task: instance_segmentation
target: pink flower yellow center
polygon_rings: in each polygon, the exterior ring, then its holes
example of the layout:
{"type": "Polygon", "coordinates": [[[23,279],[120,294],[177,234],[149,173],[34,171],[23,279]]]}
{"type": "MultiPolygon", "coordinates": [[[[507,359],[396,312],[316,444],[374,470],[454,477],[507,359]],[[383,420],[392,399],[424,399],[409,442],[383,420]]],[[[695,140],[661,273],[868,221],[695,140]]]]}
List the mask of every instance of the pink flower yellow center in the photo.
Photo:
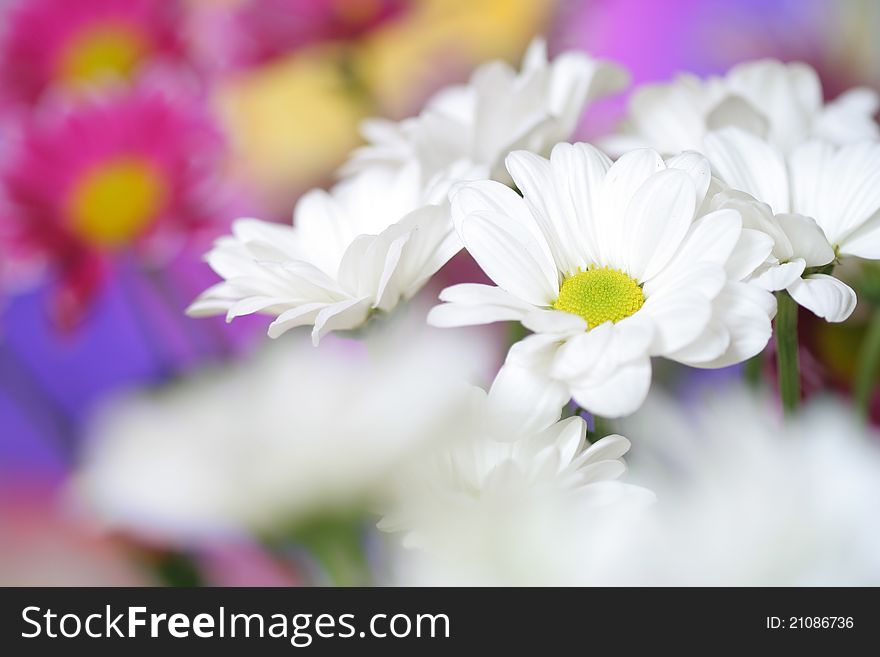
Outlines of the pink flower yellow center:
{"type": "Polygon", "coordinates": [[[617,322],[636,313],[644,305],[645,298],[642,290],[637,281],[621,271],[604,267],[579,271],[562,282],[558,298],[553,305],[555,309],[579,315],[586,321],[590,329],[608,321],[617,322]]]}
{"type": "Polygon", "coordinates": [[[122,246],[138,236],[153,223],[163,209],[167,199],[167,187],[165,179],[151,163],[137,158],[125,157],[103,163],[87,171],[73,187],[68,199],[68,208],[71,230],[81,238],[96,245],[109,248],[122,246]]]}
{"type": "Polygon", "coordinates": [[[60,55],[58,72],[61,78],[68,82],[77,83],[92,81],[109,74],[124,77],[129,77],[147,50],[147,45],[138,31],[122,23],[108,23],[100,25],[89,26],[73,36],[60,55]]]}

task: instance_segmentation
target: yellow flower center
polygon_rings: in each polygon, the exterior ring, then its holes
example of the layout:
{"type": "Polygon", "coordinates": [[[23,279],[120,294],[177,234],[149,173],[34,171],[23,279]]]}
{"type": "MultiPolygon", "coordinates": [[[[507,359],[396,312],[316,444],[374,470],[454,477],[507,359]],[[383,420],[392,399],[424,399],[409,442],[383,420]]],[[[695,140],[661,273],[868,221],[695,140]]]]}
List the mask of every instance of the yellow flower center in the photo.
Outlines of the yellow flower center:
{"type": "Polygon", "coordinates": [[[103,163],[86,172],[73,188],[68,199],[68,207],[72,230],[83,239],[103,247],[118,247],[132,240],[154,221],[164,205],[167,197],[167,187],[164,179],[153,165],[143,160],[127,157],[103,163]]]}
{"type": "Polygon", "coordinates": [[[559,296],[553,305],[554,308],[581,316],[591,329],[607,321],[616,322],[632,315],[641,308],[645,300],[643,292],[637,281],[621,271],[606,267],[602,268],[591,268],[586,271],[580,271],[562,281],[559,296]]]}
{"type": "Polygon", "coordinates": [[[93,81],[107,74],[114,74],[124,77],[129,77],[147,50],[147,45],[141,35],[135,30],[123,24],[110,23],[86,28],[72,38],[70,42],[62,51],[59,62],[59,74],[62,79],[74,83],[93,81]]]}

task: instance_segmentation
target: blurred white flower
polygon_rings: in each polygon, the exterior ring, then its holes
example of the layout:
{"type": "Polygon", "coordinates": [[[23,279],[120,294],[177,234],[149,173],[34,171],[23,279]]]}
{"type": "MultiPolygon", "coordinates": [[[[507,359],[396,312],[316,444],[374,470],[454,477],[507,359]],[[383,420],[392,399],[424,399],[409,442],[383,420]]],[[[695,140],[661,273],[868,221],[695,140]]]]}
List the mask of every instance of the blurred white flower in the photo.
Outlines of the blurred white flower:
{"type": "Polygon", "coordinates": [[[856,294],[850,287],[820,269],[848,256],[880,260],[880,142],[866,141],[838,147],[823,141],[808,141],[786,155],[770,144],[742,130],[726,129],[708,136],[705,141],[705,151],[716,174],[734,190],[744,192],[761,202],[757,204],[743,194],[723,194],[713,199],[713,207],[739,209],[747,226],[765,231],[775,242],[770,259],[755,274],[752,281],[768,290],[786,289],[797,302],[828,321],[837,322],[847,319],[856,306],[856,294]]]}
{"type": "Polygon", "coordinates": [[[880,105],[880,97],[875,91],[865,88],[851,89],[832,102],[824,104],[821,84],[815,70],[803,63],[786,63],[767,59],[735,65],[724,77],[712,77],[702,80],[692,75],[680,75],[674,82],[642,85],[632,96],[627,117],[618,134],[609,137],[601,143],[614,156],[635,148],[651,147],[669,156],[685,150],[702,150],[703,137],[711,131],[729,127],[739,127],[765,139],[785,153],[811,138],[822,138],[836,144],[844,144],[880,136],[874,117],[880,105]]]}
{"type": "Polygon", "coordinates": [[[498,182],[486,181],[461,184],[452,194],[453,222],[467,249],[498,287],[468,283],[447,288],[439,297],[447,303],[432,310],[428,321],[437,326],[457,326],[515,320],[535,333],[512,347],[504,367],[523,369],[532,375],[523,379],[532,389],[555,395],[558,406],[572,397],[585,409],[604,416],[620,416],[633,412],[646,396],[651,380],[651,356],[661,356],[698,367],[719,367],[745,360],[762,350],[769,338],[776,302],[768,292],[740,281],[766,260],[772,246],[765,234],[742,228],[739,213],[729,209],[703,215],[701,209],[710,184],[709,163],[697,153],[685,153],[666,162],[654,151],[646,149],[628,153],[614,164],[598,150],[586,144],[558,144],[549,160],[522,150],[508,156],[508,168],[523,197],[498,182]]]}
{"type": "Polygon", "coordinates": [[[104,523],[173,539],[190,539],[245,530],[265,532],[280,531],[317,512],[367,504],[369,493],[400,461],[421,447],[426,436],[459,401],[464,381],[489,379],[499,356],[486,333],[475,333],[462,340],[424,326],[423,312],[374,332],[361,341],[333,339],[321,350],[314,350],[302,336],[290,335],[246,362],[204,373],[154,393],[143,393],[110,406],[96,423],[77,478],[77,495],[104,523]]]}
{"type": "Polygon", "coordinates": [[[641,411],[621,423],[636,445],[630,458],[631,480],[653,487],[659,499],[633,535],[621,543],[620,561],[614,567],[617,582],[640,585],[748,585],[880,585],[880,436],[860,424],[851,406],[830,398],[812,401],[794,422],[786,424],[768,399],[761,399],[736,384],[706,393],[689,406],[658,394],[650,396],[641,411]]]}
{"type": "Polygon", "coordinates": [[[228,322],[237,316],[261,312],[275,317],[267,332],[273,338],[296,326],[313,325],[312,340],[316,345],[329,331],[353,329],[363,325],[375,311],[390,311],[401,301],[411,298],[461,247],[449,220],[445,186],[440,182],[426,190],[418,180],[418,167],[411,165],[394,171],[373,169],[338,184],[330,193],[316,188],[303,196],[295,207],[293,227],[251,219],[240,219],[233,224],[233,235],[221,238],[207,256],[208,264],[225,280],[204,292],[187,310],[192,317],[226,314],[228,322]]]}
{"type": "Polygon", "coordinates": [[[460,413],[454,423],[438,428],[446,440],[436,442],[437,448],[396,473],[391,509],[379,524],[380,528],[401,533],[403,546],[393,552],[392,581],[399,584],[488,585],[540,584],[563,585],[594,583],[600,580],[603,549],[615,535],[614,524],[631,518],[654,500],[650,491],[616,481],[626,470],[621,458],[631,445],[623,436],[606,436],[591,445],[585,441],[586,423],[578,416],[559,421],[560,408],[546,398],[526,403],[518,379],[508,370],[501,373],[488,394],[480,389],[473,389],[468,412],[460,413]]]}
{"type": "Polygon", "coordinates": [[[544,40],[536,39],[526,52],[520,73],[501,60],[480,65],[467,84],[446,88],[433,97],[419,116],[398,123],[377,119],[366,121],[362,131],[369,144],[356,150],[342,170],[344,174],[380,167],[397,168],[417,161],[422,169],[423,180],[427,181],[457,165],[466,164],[475,177],[510,181],[504,166],[504,157],[514,149],[525,149],[544,154],[556,143],[570,138],[584,109],[591,101],[618,91],[625,86],[628,77],[625,71],[614,65],[577,52],[564,52],[549,62],[544,40]]]}

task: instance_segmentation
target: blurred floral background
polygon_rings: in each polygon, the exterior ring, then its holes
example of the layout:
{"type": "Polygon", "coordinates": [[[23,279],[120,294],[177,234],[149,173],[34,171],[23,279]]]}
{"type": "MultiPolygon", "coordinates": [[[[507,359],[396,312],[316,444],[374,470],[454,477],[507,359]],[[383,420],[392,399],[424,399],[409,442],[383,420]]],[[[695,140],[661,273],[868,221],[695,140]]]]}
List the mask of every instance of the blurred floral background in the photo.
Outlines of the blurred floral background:
{"type": "MultiPolygon", "coordinates": [[[[238,585],[355,584],[381,581],[389,564],[360,502],[364,490],[410,446],[389,421],[411,399],[442,399],[443,377],[414,376],[462,361],[460,374],[485,385],[504,355],[487,328],[452,341],[414,328],[381,376],[398,401],[369,397],[370,366],[355,367],[364,350],[387,350],[383,337],[368,334],[363,345],[341,337],[322,345],[320,362],[311,347],[267,345],[264,318],[190,319],[183,310],[216,279],[202,256],[237,216],[288,221],[296,199],[309,188],[332,184],[334,172],[360,140],[358,123],[371,115],[399,119],[416,114],[433,91],[466,78],[477,65],[494,57],[517,63],[533,37],[545,34],[551,54],[572,48],[617,61],[633,72],[633,83],[669,79],[678,72],[721,73],[739,61],[767,57],[808,62],[818,71],[828,98],[852,86],[880,87],[880,4],[863,0],[320,0],[0,0],[0,584],[183,584],[238,585]],[[316,427],[296,414],[297,404],[320,410],[329,422],[316,427]],[[319,446],[288,440],[291,433],[322,437],[319,446]],[[384,437],[381,446],[352,439],[361,431],[384,437]]],[[[866,324],[880,309],[880,273],[865,265],[842,274],[860,293],[859,309],[846,325],[827,324],[802,311],[802,366],[806,395],[829,389],[848,395],[866,324]]],[[[665,391],[684,399],[708,383],[740,377],[740,368],[710,372],[657,367],[665,391]]],[[[611,130],[626,107],[624,95],[591,105],[575,136],[587,139],[611,130]]],[[[482,275],[462,253],[437,275],[412,306],[430,305],[442,286],[482,275]]],[[[428,424],[449,410],[439,402],[412,420],[428,424]]],[[[868,409],[880,421],[880,397],[868,409]]],[[[773,375],[770,359],[756,365],[773,375]]]]}

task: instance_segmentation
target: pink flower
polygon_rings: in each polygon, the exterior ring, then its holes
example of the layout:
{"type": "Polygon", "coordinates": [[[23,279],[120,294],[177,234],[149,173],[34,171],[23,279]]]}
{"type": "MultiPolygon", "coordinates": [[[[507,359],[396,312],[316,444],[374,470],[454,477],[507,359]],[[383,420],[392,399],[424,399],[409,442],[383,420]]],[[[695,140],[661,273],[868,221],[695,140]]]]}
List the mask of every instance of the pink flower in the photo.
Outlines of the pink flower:
{"type": "Polygon", "coordinates": [[[44,262],[59,276],[61,287],[54,304],[57,318],[69,326],[77,317],[101,283],[108,263],[118,252],[132,251],[152,264],[173,254],[192,231],[205,226],[216,216],[222,202],[217,190],[217,169],[223,154],[223,143],[203,105],[193,94],[163,78],[164,87],[148,79],[133,87],[111,89],[105,96],[85,99],[71,105],[56,104],[30,116],[22,125],[18,139],[4,156],[0,179],[6,197],[0,207],[0,249],[17,261],[44,262]]]}
{"type": "Polygon", "coordinates": [[[306,46],[325,41],[346,41],[356,39],[396,17],[408,6],[408,0],[243,0],[228,7],[205,6],[202,12],[197,14],[193,25],[194,39],[208,65],[222,69],[241,69],[256,66],[306,46]]]}
{"type": "Polygon", "coordinates": [[[176,32],[180,25],[181,4],[174,0],[15,0],[6,6],[0,22],[3,26],[3,38],[0,44],[0,90],[5,104],[31,104],[38,100],[48,88],[55,86],[73,88],[97,82],[104,78],[132,78],[148,62],[164,58],[175,58],[181,54],[176,32]]]}

